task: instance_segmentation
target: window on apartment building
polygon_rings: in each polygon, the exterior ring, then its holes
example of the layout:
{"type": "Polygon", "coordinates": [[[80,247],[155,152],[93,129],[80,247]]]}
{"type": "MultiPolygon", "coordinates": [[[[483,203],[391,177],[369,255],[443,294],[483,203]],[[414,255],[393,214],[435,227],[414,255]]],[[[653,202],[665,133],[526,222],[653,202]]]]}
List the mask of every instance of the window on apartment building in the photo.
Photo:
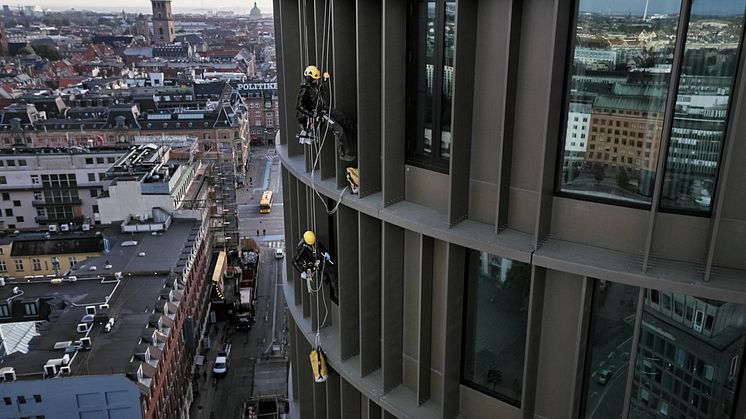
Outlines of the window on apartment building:
{"type": "Polygon", "coordinates": [[[16,216],[16,222],[19,223],[23,223],[24,221],[24,217],[22,216],[16,216]]]}
{"type": "Polygon", "coordinates": [[[30,177],[32,185],[36,185],[40,184],[40,180],[39,175],[31,175],[30,177]]]}
{"type": "Polygon", "coordinates": [[[0,184],[7,184],[7,180],[5,176],[0,176],[0,184]]]}
{"type": "Polygon", "coordinates": [[[0,261],[0,272],[7,272],[7,266],[5,261],[0,261]]]}
{"type": "Polygon", "coordinates": [[[23,271],[24,269],[23,260],[19,259],[16,259],[15,262],[15,270],[18,271],[23,271]]]}
{"type": "Polygon", "coordinates": [[[32,260],[32,267],[34,271],[39,271],[42,269],[41,266],[41,260],[37,258],[33,259],[32,260]]]}
{"type": "Polygon", "coordinates": [[[38,313],[38,309],[37,304],[34,300],[34,302],[27,302],[23,303],[24,310],[24,314],[28,316],[35,315],[39,314],[38,313]]]}
{"type": "Polygon", "coordinates": [[[410,14],[408,20],[407,107],[407,163],[442,172],[448,172],[451,146],[451,123],[453,90],[455,25],[456,5],[455,1],[441,0],[433,1],[411,0],[410,14]]]}
{"type": "Polygon", "coordinates": [[[5,209],[5,216],[8,217],[12,217],[13,215],[13,209],[9,208],[5,209]]]}
{"type": "Polygon", "coordinates": [[[98,190],[96,189],[91,189],[90,192],[90,196],[95,198],[96,197],[98,196],[98,190]]]}
{"type": "Polygon", "coordinates": [[[90,165],[88,164],[93,164],[93,158],[85,158],[85,164],[90,165]]]}
{"type": "Polygon", "coordinates": [[[692,2],[691,11],[682,6],[683,2],[669,0],[631,11],[626,24],[621,26],[603,14],[601,0],[580,0],[577,15],[577,33],[573,40],[573,61],[567,93],[567,119],[582,116],[592,122],[577,130],[567,124],[558,184],[559,193],[592,200],[612,202],[645,208],[652,203],[656,177],[663,176],[660,204],[662,210],[707,215],[711,210],[730,106],[730,99],[739,59],[745,0],[737,0],[724,7],[708,2],[692,2]],[[599,135],[588,136],[587,149],[601,151],[596,153],[568,144],[572,134],[587,134],[587,130],[599,135]],[[676,37],[680,13],[686,28],[686,37],[676,37]],[[675,98],[668,95],[671,80],[677,81],[675,98]],[[622,126],[630,129],[619,131],[604,130],[604,126],[622,126]],[[673,115],[666,113],[667,102],[675,100],[673,115]],[[659,153],[664,153],[666,167],[658,167],[659,153]],[[670,131],[663,132],[664,121],[672,121],[670,131]],[[675,56],[677,45],[683,46],[683,55],[675,56]],[[646,159],[630,158],[644,153],[646,159]],[[710,25],[714,18],[719,22],[717,27],[710,25]],[[661,147],[667,137],[667,150],[661,147]],[[672,66],[678,60],[681,66],[672,66]]]}
{"type": "Polygon", "coordinates": [[[113,157],[108,157],[107,159],[107,163],[113,163],[111,164],[115,163],[115,158],[113,157]]]}
{"type": "Polygon", "coordinates": [[[16,166],[16,161],[14,160],[7,160],[6,163],[8,167],[12,167],[16,166]]]}
{"type": "Polygon", "coordinates": [[[524,355],[525,351],[531,269],[530,265],[482,252],[471,250],[468,254],[467,271],[466,304],[462,374],[464,384],[519,407],[522,394],[524,355]]]}
{"type": "Polygon", "coordinates": [[[103,157],[97,157],[96,159],[96,163],[99,164],[104,164],[105,160],[103,157]]]}
{"type": "Polygon", "coordinates": [[[2,195],[2,200],[6,201],[10,200],[10,194],[5,192],[3,192],[2,195]]]}
{"type": "Polygon", "coordinates": [[[19,200],[13,200],[13,206],[16,207],[20,207],[21,205],[21,201],[19,200]]]}
{"type": "Polygon", "coordinates": [[[18,165],[21,166],[27,166],[27,161],[24,159],[19,159],[18,161],[18,165]]]}
{"type": "Polygon", "coordinates": [[[88,173],[87,176],[88,181],[91,182],[95,182],[96,178],[96,174],[94,173],[88,173]]]}

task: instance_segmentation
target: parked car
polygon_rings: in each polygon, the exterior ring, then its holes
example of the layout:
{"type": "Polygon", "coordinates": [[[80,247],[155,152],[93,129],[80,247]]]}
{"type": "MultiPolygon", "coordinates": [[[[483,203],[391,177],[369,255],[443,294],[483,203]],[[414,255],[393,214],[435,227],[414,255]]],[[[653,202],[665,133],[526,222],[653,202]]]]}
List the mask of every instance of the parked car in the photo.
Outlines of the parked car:
{"type": "Polygon", "coordinates": [[[284,249],[281,248],[277,248],[275,252],[275,259],[280,259],[284,258],[284,249]]]}
{"type": "Polygon", "coordinates": [[[700,195],[695,199],[695,203],[700,206],[705,207],[709,207],[711,204],[711,196],[709,195],[700,195]]]}
{"type": "Polygon", "coordinates": [[[224,376],[227,372],[230,362],[230,358],[231,344],[225,344],[222,351],[218,353],[217,357],[216,357],[213,369],[213,374],[216,376],[224,376]]]}
{"type": "Polygon", "coordinates": [[[612,375],[611,371],[607,369],[603,369],[599,374],[597,380],[598,384],[604,385],[608,382],[612,375]]]}

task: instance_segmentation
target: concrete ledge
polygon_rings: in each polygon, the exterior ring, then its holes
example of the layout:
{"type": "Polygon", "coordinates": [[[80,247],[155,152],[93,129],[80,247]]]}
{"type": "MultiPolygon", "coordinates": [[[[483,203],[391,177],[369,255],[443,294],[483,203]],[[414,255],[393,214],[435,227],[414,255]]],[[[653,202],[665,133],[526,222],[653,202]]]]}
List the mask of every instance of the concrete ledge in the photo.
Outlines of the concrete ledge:
{"type": "MultiPolygon", "coordinates": [[[[391,224],[437,239],[545,268],[633,285],[683,293],[689,295],[742,303],[746,298],[746,271],[714,267],[710,282],[704,282],[703,267],[695,263],[653,259],[648,272],[642,272],[640,256],[608,249],[550,238],[533,253],[533,236],[516,230],[506,230],[496,234],[492,225],[467,220],[453,227],[449,227],[447,216],[433,209],[407,201],[402,201],[383,208],[381,192],[361,199],[346,192],[341,196],[341,204],[391,224]]],[[[277,151],[284,167],[294,176],[305,184],[311,187],[311,175],[305,171],[304,156],[288,157],[287,146],[278,146],[277,151]]],[[[320,193],[335,200],[339,199],[340,191],[333,180],[320,180],[318,172],[314,174],[314,185],[320,193]]]]}

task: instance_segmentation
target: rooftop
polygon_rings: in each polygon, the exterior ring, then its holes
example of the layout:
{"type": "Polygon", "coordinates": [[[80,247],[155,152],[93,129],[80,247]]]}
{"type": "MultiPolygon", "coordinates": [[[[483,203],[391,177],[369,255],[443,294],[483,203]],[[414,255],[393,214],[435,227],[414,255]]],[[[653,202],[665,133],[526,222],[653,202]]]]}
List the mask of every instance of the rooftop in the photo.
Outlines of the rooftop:
{"type": "MultiPolygon", "coordinates": [[[[104,231],[102,236],[110,253],[81,262],[64,281],[44,279],[7,282],[0,289],[0,299],[11,304],[11,318],[3,323],[3,337],[9,352],[3,360],[3,367],[13,367],[18,380],[44,378],[44,365],[60,361],[67,353],[71,375],[121,374],[132,373],[132,359],[143,361],[144,378],[156,366],[179,304],[183,288],[176,279],[193,247],[200,227],[200,220],[176,219],[166,231],[156,234],[118,234],[115,228],[104,231]],[[37,307],[37,315],[26,315],[23,306],[34,302],[37,307]],[[90,351],[81,349],[83,336],[91,339],[90,351]],[[95,306],[96,316],[85,316],[88,306],[95,306]],[[80,323],[89,323],[89,330],[79,331],[80,323]],[[106,331],[111,318],[114,324],[106,331]],[[88,270],[95,265],[97,273],[88,270]]],[[[147,388],[140,379],[141,389],[146,392],[147,388]]]]}

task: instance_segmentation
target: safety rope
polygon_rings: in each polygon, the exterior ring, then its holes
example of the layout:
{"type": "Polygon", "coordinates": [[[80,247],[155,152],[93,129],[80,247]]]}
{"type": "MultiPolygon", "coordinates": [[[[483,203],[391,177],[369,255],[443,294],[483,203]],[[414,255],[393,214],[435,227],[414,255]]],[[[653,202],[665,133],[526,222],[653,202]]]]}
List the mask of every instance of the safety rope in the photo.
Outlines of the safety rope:
{"type": "MultiPolygon", "coordinates": [[[[313,159],[311,167],[311,213],[309,217],[312,231],[316,234],[317,230],[317,222],[316,199],[320,200],[324,207],[327,214],[332,215],[337,213],[343,194],[349,189],[348,185],[341,191],[334,207],[330,210],[325,198],[317,190],[315,183],[315,174],[329,131],[331,115],[335,100],[332,84],[325,78],[321,83],[327,83],[329,98],[328,109],[321,111],[328,113],[324,116],[320,116],[319,107],[323,102],[322,88],[318,90],[311,121],[310,128],[316,141],[312,141],[310,149],[313,159]],[[325,117],[326,123],[322,134],[320,121],[325,117]]],[[[315,269],[311,272],[307,272],[309,284],[308,289],[310,294],[315,294],[316,302],[316,314],[317,324],[315,336],[315,346],[318,350],[321,346],[320,330],[326,323],[329,311],[326,299],[319,295],[323,292],[323,278],[327,260],[325,253],[322,257],[320,269],[315,269]],[[322,320],[320,312],[322,301],[325,313],[322,320]]],[[[330,58],[332,23],[333,18],[331,0],[324,0],[324,13],[322,33],[321,56],[319,61],[323,72],[329,70],[330,58]]],[[[307,14],[308,10],[307,0],[302,3],[302,18],[304,43],[303,54],[306,63],[310,62],[308,24],[307,14]]],[[[318,255],[319,249],[317,241],[312,246],[314,255],[318,255]]]]}

